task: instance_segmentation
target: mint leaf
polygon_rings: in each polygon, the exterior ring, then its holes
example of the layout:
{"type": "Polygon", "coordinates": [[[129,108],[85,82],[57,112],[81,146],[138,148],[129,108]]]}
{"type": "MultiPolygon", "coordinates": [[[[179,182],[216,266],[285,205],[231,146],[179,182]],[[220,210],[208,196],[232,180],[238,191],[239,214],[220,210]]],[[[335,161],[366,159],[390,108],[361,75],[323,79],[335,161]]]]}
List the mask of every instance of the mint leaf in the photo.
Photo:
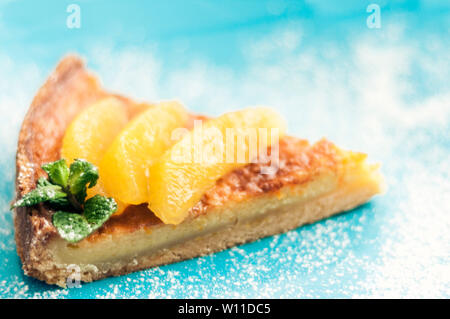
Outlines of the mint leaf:
{"type": "Polygon", "coordinates": [[[66,159],[62,159],[60,160],[42,165],[42,169],[47,173],[49,177],[49,181],[54,184],[58,185],[64,188],[67,187],[68,180],[69,176],[69,169],[65,160],[66,159]]]}
{"type": "Polygon", "coordinates": [[[83,215],[77,214],[62,211],[58,211],[53,214],[52,220],[53,224],[62,238],[72,243],[77,242],[88,236],[91,232],[91,228],[89,224],[86,220],[83,215]]]}
{"type": "Polygon", "coordinates": [[[56,185],[45,185],[47,186],[38,185],[35,189],[26,194],[19,200],[11,206],[11,210],[13,208],[25,206],[32,206],[42,202],[53,200],[57,200],[65,197],[68,195],[64,192],[63,192],[61,187],[56,185]]]}
{"type": "MultiPolygon", "coordinates": [[[[73,208],[70,202],[67,197],[60,197],[62,198],[57,198],[48,200],[48,203],[53,206],[53,208],[59,209],[72,210],[73,208]]],[[[47,186],[51,186],[54,184],[50,183],[47,179],[40,177],[37,183],[37,187],[47,186]]]]}
{"type": "Polygon", "coordinates": [[[46,186],[54,185],[51,183],[46,179],[42,177],[38,179],[37,183],[37,187],[46,186]]]}
{"type": "Polygon", "coordinates": [[[117,209],[117,205],[114,199],[98,195],[95,196],[87,200],[84,207],[84,215],[70,213],[62,211],[56,212],[53,216],[53,224],[62,238],[72,243],[80,241],[102,226],[117,209]]]}
{"type": "Polygon", "coordinates": [[[53,224],[62,238],[73,243],[78,242],[89,235],[103,225],[117,209],[117,205],[113,198],[107,198],[103,196],[97,195],[85,201],[87,188],[95,186],[99,177],[97,167],[87,161],[80,159],[76,159],[68,169],[66,160],[62,159],[57,161],[43,165],[42,168],[48,173],[48,179],[40,178],[37,182],[36,189],[32,190],[11,206],[11,209],[21,206],[32,206],[42,202],[47,202],[53,210],[57,210],[52,217],[53,224]]]}
{"type": "Polygon", "coordinates": [[[117,204],[113,198],[109,198],[99,195],[95,195],[86,201],[84,208],[84,216],[91,225],[95,225],[99,226],[96,229],[102,225],[117,209],[117,204]]]}
{"type": "Polygon", "coordinates": [[[70,166],[70,171],[68,181],[68,187],[70,192],[80,204],[84,203],[85,197],[87,196],[86,192],[87,188],[90,188],[96,185],[99,176],[97,167],[90,163],[84,160],[80,159],[76,159],[70,166]]]}

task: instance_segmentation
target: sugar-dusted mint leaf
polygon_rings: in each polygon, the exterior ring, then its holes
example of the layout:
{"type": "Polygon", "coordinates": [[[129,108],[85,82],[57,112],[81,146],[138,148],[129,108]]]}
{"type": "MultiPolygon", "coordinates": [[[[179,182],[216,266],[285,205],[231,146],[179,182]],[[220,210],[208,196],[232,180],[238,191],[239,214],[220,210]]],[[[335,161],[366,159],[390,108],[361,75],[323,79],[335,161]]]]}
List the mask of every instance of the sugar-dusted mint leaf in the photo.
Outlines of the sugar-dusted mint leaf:
{"type": "Polygon", "coordinates": [[[33,190],[26,194],[14,204],[13,204],[11,208],[26,206],[32,206],[42,202],[61,199],[66,197],[68,195],[64,192],[63,192],[61,187],[57,185],[52,185],[50,184],[45,186],[39,185],[33,190]]]}
{"type": "Polygon", "coordinates": [[[82,215],[60,211],[56,212],[53,216],[53,224],[62,238],[70,242],[74,243],[79,241],[86,237],[103,225],[117,209],[117,205],[114,199],[98,195],[95,196],[87,200],[84,206],[84,212],[82,215]]]}
{"type": "Polygon", "coordinates": [[[53,224],[62,238],[73,243],[80,241],[102,226],[117,209],[117,205],[113,198],[108,198],[103,196],[97,195],[85,201],[87,188],[95,186],[99,177],[97,167],[85,160],[77,159],[68,168],[65,159],[43,165],[42,168],[48,173],[48,179],[44,178],[40,178],[37,182],[36,188],[25,195],[19,200],[11,206],[11,209],[20,206],[30,206],[35,205],[41,202],[47,202],[53,211],[57,210],[53,215],[52,220],[53,224]]]}
{"type": "Polygon", "coordinates": [[[53,224],[62,238],[72,243],[77,242],[88,236],[91,232],[91,227],[83,215],[61,211],[58,211],[53,214],[52,220],[53,224]]]}
{"type": "Polygon", "coordinates": [[[113,198],[109,198],[99,195],[95,195],[86,201],[84,207],[84,215],[88,222],[92,225],[97,225],[99,228],[117,209],[117,204],[113,198]]]}
{"type": "Polygon", "coordinates": [[[42,177],[38,179],[37,183],[37,187],[46,186],[54,185],[51,183],[46,179],[42,177]]]}
{"type": "Polygon", "coordinates": [[[62,159],[57,161],[49,163],[42,165],[42,169],[47,173],[49,177],[49,181],[53,184],[59,185],[60,186],[64,188],[67,187],[68,180],[69,176],[69,167],[68,167],[65,159],[62,159]]]}
{"type": "MultiPolygon", "coordinates": [[[[47,201],[52,207],[52,208],[57,209],[72,210],[73,208],[71,203],[70,202],[67,197],[62,197],[55,199],[51,199],[47,201]]],[[[41,177],[38,181],[37,183],[37,187],[48,186],[54,185],[46,179],[41,177]]]]}
{"type": "Polygon", "coordinates": [[[70,171],[68,181],[68,187],[70,192],[80,204],[84,203],[86,196],[86,190],[96,185],[99,176],[97,167],[90,163],[84,160],[80,159],[76,159],[70,166],[70,171]]]}

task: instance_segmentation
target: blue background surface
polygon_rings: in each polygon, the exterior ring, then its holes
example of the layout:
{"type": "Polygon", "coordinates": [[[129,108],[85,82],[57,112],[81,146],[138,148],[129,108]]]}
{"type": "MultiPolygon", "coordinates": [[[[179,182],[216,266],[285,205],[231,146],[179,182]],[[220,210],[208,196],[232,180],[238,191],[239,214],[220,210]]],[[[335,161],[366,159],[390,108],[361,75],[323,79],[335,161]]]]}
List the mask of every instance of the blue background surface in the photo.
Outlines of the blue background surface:
{"type": "Polygon", "coordinates": [[[267,1],[16,1],[0,0],[0,242],[0,298],[100,298],[255,297],[450,297],[450,81],[450,6],[448,1],[372,1],[381,7],[381,29],[371,29],[366,25],[368,1],[271,0],[267,1]],[[389,190],[356,210],[311,225],[212,255],[116,278],[111,278],[69,289],[51,287],[24,275],[15,248],[12,214],[8,209],[14,190],[14,157],[20,124],[32,98],[59,59],[69,52],[77,52],[100,77],[106,88],[143,100],[178,98],[194,111],[214,114],[255,104],[266,104],[278,109],[288,120],[290,134],[316,140],[324,136],[343,147],[366,152],[372,161],[381,163],[389,190]],[[66,27],[67,5],[77,3],[81,9],[81,29],[70,29],[66,27]]]}

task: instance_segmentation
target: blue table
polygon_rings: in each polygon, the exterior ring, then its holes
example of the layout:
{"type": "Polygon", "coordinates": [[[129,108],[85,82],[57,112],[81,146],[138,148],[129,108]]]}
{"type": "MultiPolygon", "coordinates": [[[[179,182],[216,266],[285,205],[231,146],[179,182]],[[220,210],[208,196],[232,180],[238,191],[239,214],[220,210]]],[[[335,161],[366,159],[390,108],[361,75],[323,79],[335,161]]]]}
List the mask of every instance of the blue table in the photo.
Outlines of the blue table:
{"type": "Polygon", "coordinates": [[[307,298],[340,297],[450,297],[450,58],[450,8],[447,1],[379,2],[376,9],[358,1],[339,1],[339,5],[324,1],[230,1],[217,3],[209,1],[172,1],[162,4],[138,1],[115,2],[101,1],[91,2],[79,0],[80,28],[69,28],[67,6],[73,1],[0,1],[0,208],[0,298],[98,298],[303,297],[307,298]],[[20,124],[33,96],[59,59],[68,52],[77,52],[86,58],[89,67],[96,71],[107,88],[144,100],[178,98],[193,110],[213,115],[250,105],[263,104],[275,107],[288,119],[290,134],[314,140],[324,136],[345,148],[366,152],[372,161],[381,163],[388,187],[387,193],[352,211],[289,232],[208,256],[67,289],[52,287],[24,275],[15,248],[12,213],[7,209],[13,196],[15,167],[14,157],[20,124]],[[380,27],[373,23],[378,9],[380,27]]]}

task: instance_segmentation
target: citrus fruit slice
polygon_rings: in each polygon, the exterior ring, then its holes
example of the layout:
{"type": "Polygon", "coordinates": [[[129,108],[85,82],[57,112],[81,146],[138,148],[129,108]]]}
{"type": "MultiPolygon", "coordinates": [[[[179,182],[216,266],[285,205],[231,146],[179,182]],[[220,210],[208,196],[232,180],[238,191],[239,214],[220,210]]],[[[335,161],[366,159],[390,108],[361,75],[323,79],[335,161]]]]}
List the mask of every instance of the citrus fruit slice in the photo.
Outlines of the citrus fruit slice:
{"type": "Polygon", "coordinates": [[[271,141],[276,140],[285,133],[286,124],[279,114],[268,108],[262,107],[244,109],[240,111],[227,113],[217,118],[207,121],[201,126],[194,125],[194,129],[168,150],[164,154],[150,169],[148,206],[165,224],[180,224],[188,215],[189,209],[195,205],[201,198],[205,191],[212,187],[218,179],[229,172],[254,160],[255,150],[265,150],[271,145],[271,141]]]}
{"type": "Polygon", "coordinates": [[[106,150],[117,135],[128,122],[128,114],[124,103],[118,99],[113,97],[109,97],[101,100],[85,109],[71,122],[64,135],[61,152],[61,157],[66,159],[70,163],[77,158],[84,159],[98,166],[106,150]]]}
{"type": "MultiPolygon", "coordinates": [[[[111,144],[114,139],[131,119],[140,113],[148,109],[151,105],[144,103],[135,103],[131,101],[114,97],[107,97],[93,104],[85,109],[74,119],[66,130],[63,140],[61,151],[61,157],[66,159],[69,164],[76,158],[85,159],[98,167],[107,149],[111,144]]],[[[111,196],[104,190],[103,183],[104,179],[100,176],[96,186],[87,190],[87,197],[89,198],[97,194],[105,196],[111,196]]],[[[127,206],[115,197],[118,207],[116,214],[120,214],[127,206]]]]}
{"type": "Polygon", "coordinates": [[[140,114],[126,125],[126,126],[114,140],[106,152],[99,166],[99,173],[102,178],[104,188],[107,193],[121,201],[127,204],[139,204],[147,202],[148,196],[147,182],[149,178],[149,169],[153,162],[159,158],[169,146],[173,144],[172,135],[173,131],[179,128],[185,127],[188,118],[188,114],[183,106],[179,103],[174,101],[162,102],[147,110],[140,114]]]}

